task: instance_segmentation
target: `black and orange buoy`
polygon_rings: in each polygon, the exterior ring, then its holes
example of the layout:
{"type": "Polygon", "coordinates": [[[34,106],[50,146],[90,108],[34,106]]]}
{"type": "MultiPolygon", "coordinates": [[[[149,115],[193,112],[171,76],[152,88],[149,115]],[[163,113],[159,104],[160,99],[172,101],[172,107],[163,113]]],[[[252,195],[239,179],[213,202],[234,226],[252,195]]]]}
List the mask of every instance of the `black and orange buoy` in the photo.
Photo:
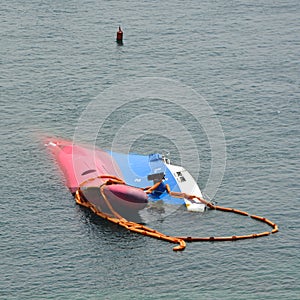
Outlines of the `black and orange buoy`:
{"type": "Polygon", "coordinates": [[[116,42],[121,45],[123,44],[123,32],[121,28],[121,26],[119,26],[119,29],[117,33],[116,42]]]}

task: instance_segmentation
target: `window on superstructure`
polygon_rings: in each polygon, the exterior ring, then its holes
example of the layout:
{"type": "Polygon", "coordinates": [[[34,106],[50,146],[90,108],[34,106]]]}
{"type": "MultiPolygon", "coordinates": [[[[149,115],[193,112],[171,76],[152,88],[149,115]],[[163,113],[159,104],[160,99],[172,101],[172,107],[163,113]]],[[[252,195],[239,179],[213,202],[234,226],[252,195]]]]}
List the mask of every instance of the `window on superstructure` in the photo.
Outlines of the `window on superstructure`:
{"type": "Polygon", "coordinates": [[[176,172],[176,177],[177,177],[179,182],[185,182],[186,180],[182,174],[182,172],[178,171],[180,172],[176,172]]]}

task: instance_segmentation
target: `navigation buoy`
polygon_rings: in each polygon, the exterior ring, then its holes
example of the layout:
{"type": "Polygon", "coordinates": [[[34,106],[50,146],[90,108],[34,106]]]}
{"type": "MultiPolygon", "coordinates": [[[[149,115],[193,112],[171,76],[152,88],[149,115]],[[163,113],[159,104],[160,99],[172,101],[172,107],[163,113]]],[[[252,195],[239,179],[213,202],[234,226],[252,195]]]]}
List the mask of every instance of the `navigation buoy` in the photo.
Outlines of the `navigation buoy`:
{"type": "Polygon", "coordinates": [[[117,33],[116,41],[117,43],[122,45],[123,43],[123,32],[120,26],[119,25],[119,29],[117,33]]]}

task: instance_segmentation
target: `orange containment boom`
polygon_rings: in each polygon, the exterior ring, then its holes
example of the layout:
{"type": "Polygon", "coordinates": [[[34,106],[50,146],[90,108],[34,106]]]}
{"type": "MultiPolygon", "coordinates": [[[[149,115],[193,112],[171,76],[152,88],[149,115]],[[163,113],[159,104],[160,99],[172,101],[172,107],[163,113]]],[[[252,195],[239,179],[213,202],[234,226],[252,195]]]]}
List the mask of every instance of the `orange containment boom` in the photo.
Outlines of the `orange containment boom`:
{"type": "MultiPolygon", "coordinates": [[[[272,231],[267,231],[259,233],[252,233],[247,235],[243,235],[208,237],[183,237],[169,236],[143,225],[133,222],[127,220],[114,210],[109,200],[104,192],[106,186],[114,184],[127,185],[124,181],[114,176],[104,175],[89,179],[81,184],[75,194],[75,199],[76,203],[89,209],[102,218],[119,225],[133,232],[154,238],[177,244],[179,244],[172,249],[175,251],[180,251],[184,250],[186,246],[186,242],[205,242],[228,241],[233,241],[245,239],[251,239],[266,236],[278,232],[278,226],[271,221],[263,217],[248,214],[248,213],[237,209],[224,207],[215,205],[199,197],[182,193],[172,192],[169,186],[167,186],[167,190],[170,195],[174,197],[194,199],[197,199],[211,209],[223,211],[250,217],[255,220],[265,223],[271,227],[272,227],[272,231]],[[99,188],[102,196],[106,204],[110,211],[109,213],[104,213],[101,208],[88,201],[84,196],[82,188],[85,184],[100,178],[108,178],[99,188]]],[[[155,189],[156,185],[145,190],[145,193],[149,193],[155,189]]]]}

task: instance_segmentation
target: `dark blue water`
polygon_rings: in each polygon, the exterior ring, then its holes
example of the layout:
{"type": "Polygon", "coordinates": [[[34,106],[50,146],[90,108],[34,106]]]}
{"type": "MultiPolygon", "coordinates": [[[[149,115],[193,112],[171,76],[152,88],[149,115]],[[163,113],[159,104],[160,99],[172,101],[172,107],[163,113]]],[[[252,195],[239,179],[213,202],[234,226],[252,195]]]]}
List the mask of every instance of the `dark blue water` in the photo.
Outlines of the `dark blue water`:
{"type": "MultiPolygon", "coordinates": [[[[0,298],[8,299],[299,299],[299,241],[299,147],[300,143],[299,128],[300,95],[299,86],[300,6],[297,0],[248,2],[241,1],[164,1],[19,1],[13,0],[1,3],[1,73],[0,146],[1,160],[1,231],[0,298]],[[188,244],[184,252],[174,253],[171,244],[130,233],[114,225],[106,223],[77,206],[62,182],[60,175],[44,148],[42,140],[45,135],[60,136],[65,138],[90,139],[75,134],[75,128],[88,129],[88,120],[81,117],[93,100],[104,107],[114,107],[114,102],[100,94],[121,82],[151,82],[151,78],[159,78],[164,88],[155,95],[173,96],[174,103],[180,104],[176,109],[166,101],[158,107],[159,115],[151,105],[160,97],[147,97],[148,86],[142,99],[123,93],[116,95],[122,106],[107,114],[95,140],[96,145],[110,148],[116,136],[131,138],[129,147],[143,154],[159,151],[170,152],[170,158],[176,162],[181,159],[197,179],[201,188],[205,190],[208,181],[219,177],[210,175],[214,154],[222,153],[220,162],[226,161],[224,175],[215,190],[207,193],[221,205],[234,207],[267,217],[279,225],[279,233],[259,239],[236,242],[188,244]],[[190,111],[197,101],[189,94],[191,90],[202,97],[213,111],[214,119],[208,118],[200,99],[199,110],[190,111]],[[226,156],[219,147],[212,149],[213,139],[209,133],[213,128],[224,135],[226,156]],[[116,46],[115,37],[119,24],[124,29],[124,46],[116,46]],[[135,139],[133,127],[147,129],[135,139]],[[182,85],[187,97],[175,95],[182,85]],[[174,84],[179,87],[172,91],[174,84]]],[[[199,236],[256,232],[267,230],[266,226],[241,216],[211,211],[201,215],[179,210],[165,218],[153,217],[148,225],[169,234],[199,236]]],[[[103,112],[97,112],[91,121],[91,125],[102,119],[103,112]]]]}

